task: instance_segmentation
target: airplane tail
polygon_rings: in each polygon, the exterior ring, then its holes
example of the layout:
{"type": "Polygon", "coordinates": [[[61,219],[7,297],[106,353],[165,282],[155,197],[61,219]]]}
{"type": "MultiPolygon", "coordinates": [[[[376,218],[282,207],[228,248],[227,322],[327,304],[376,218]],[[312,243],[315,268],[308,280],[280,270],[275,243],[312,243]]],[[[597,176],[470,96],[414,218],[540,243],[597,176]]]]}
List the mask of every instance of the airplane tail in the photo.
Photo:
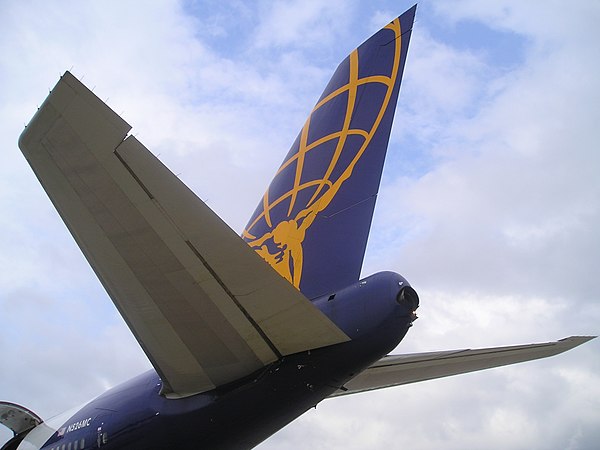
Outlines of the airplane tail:
{"type": "Polygon", "coordinates": [[[371,37],[356,49],[340,64],[307,120],[243,232],[243,237],[250,246],[309,299],[333,292],[358,280],[360,273],[389,138],[416,8],[416,5],[371,37]]]}

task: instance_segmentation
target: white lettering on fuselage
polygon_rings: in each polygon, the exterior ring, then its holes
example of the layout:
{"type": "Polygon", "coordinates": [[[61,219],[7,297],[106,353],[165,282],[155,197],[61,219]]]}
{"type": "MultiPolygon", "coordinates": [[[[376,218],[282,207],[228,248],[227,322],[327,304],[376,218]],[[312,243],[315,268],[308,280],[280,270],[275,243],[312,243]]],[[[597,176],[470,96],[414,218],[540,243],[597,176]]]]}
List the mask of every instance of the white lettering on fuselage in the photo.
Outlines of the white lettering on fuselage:
{"type": "Polygon", "coordinates": [[[92,418],[91,417],[74,423],[68,426],[66,431],[67,433],[89,426],[91,422],[92,418]]]}

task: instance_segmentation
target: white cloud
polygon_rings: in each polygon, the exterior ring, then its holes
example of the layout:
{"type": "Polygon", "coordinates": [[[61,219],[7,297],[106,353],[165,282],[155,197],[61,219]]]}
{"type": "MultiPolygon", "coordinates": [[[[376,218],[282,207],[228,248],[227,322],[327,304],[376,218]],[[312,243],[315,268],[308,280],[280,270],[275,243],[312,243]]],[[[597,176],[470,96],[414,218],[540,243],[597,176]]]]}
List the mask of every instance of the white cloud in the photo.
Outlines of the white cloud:
{"type": "Polygon", "coordinates": [[[352,2],[345,0],[338,0],[326,2],[321,2],[317,0],[301,1],[276,1],[263,5],[263,16],[257,30],[255,44],[260,47],[271,46],[304,46],[313,44],[317,42],[324,45],[331,44],[342,28],[346,27],[348,14],[352,11],[352,2]]]}
{"type": "MultiPolygon", "coordinates": [[[[570,280],[577,295],[589,295],[595,278],[588,268],[598,267],[598,252],[591,250],[598,245],[597,229],[600,217],[600,183],[595,173],[600,161],[596,151],[594,125],[600,118],[595,106],[600,90],[600,84],[594,76],[600,68],[584,46],[581,52],[576,52],[579,40],[590,40],[592,36],[562,35],[563,44],[548,55],[545,44],[546,34],[535,35],[524,64],[505,74],[499,73],[492,80],[496,88],[490,97],[480,85],[489,77],[476,71],[478,65],[486,66],[482,60],[466,64],[455,52],[444,50],[445,68],[451,74],[436,80],[429,75],[419,84],[420,98],[431,96],[434,104],[449,104],[448,109],[437,112],[424,106],[425,114],[412,117],[416,129],[423,124],[433,136],[433,164],[421,178],[398,178],[382,196],[403,199],[401,204],[384,214],[390,230],[398,223],[408,222],[419,226],[419,235],[401,252],[403,261],[410,261],[409,267],[438,285],[458,283],[485,288],[510,284],[515,291],[550,292],[561,279],[570,280]],[[469,105],[469,111],[451,102],[455,94],[469,105]],[[473,82],[463,83],[463,72],[469,72],[473,82]]],[[[414,69],[411,79],[421,77],[423,71],[435,73],[439,58],[435,51],[428,53],[422,45],[424,63],[414,69]]],[[[402,161],[392,163],[392,173],[402,173],[402,161]]],[[[423,102],[416,99],[409,109],[420,109],[423,102]]]]}

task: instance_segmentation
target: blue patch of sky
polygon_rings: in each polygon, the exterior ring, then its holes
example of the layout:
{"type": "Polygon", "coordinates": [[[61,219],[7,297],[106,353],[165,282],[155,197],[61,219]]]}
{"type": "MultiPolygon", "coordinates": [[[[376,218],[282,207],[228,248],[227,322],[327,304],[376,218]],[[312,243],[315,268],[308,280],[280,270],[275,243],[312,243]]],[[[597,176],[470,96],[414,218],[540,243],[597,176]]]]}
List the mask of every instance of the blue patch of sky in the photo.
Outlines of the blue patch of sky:
{"type": "MultiPolygon", "coordinates": [[[[490,89],[493,81],[517,69],[524,63],[529,42],[526,36],[512,32],[492,28],[486,24],[475,20],[462,20],[455,22],[445,21],[426,3],[419,5],[416,18],[415,28],[424,27],[433,39],[455,50],[468,52],[480,59],[483,64],[480,72],[474,75],[481,81],[481,91],[459,112],[464,120],[474,117],[498,93],[490,89]]],[[[384,176],[382,183],[391,182],[400,175],[416,179],[426,174],[439,164],[441,156],[434,154],[434,148],[445,139],[442,128],[437,135],[422,135],[418,132],[407,129],[392,136],[386,164],[389,179],[384,176]]],[[[419,105],[403,105],[403,99],[409,97],[400,92],[399,107],[409,111],[419,105]]],[[[395,127],[405,127],[411,125],[396,123],[395,127]]],[[[410,53],[406,64],[410,66],[410,53]]],[[[434,127],[440,124],[432,123],[434,127]]]]}
{"type": "Polygon", "coordinates": [[[216,53],[233,60],[250,60],[259,72],[266,73],[276,66],[287,53],[293,51],[299,52],[310,51],[312,60],[318,63],[328,51],[317,45],[307,49],[303,46],[299,49],[292,43],[282,47],[274,45],[261,48],[256,48],[255,44],[258,30],[261,20],[267,13],[268,4],[264,2],[248,3],[242,1],[196,0],[186,0],[183,4],[183,12],[195,18],[197,22],[195,34],[200,41],[216,53]]]}
{"type": "Polygon", "coordinates": [[[427,146],[413,134],[409,133],[405,133],[399,140],[392,139],[390,140],[382,182],[384,186],[388,183],[393,183],[397,177],[407,177],[417,179],[430,171],[436,165],[437,160],[432,153],[428,151],[427,146]]]}
{"type": "Polygon", "coordinates": [[[462,112],[463,118],[470,118],[476,115],[484,105],[488,103],[497,92],[489,88],[495,80],[519,68],[525,62],[528,45],[528,40],[525,35],[493,28],[482,22],[470,19],[465,19],[455,22],[451,22],[440,20],[432,20],[427,22],[427,27],[433,39],[443,43],[458,51],[468,52],[478,58],[482,64],[482,69],[474,75],[482,82],[482,88],[479,93],[473,100],[462,112]]]}
{"type": "Polygon", "coordinates": [[[243,53],[247,50],[249,40],[256,27],[259,18],[258,9],[252,4],[248,4],[242,1],[225,2],[217,0],[187,0],[182,3],[183,12],[195,18],[197,22],[196,37],[217,53],[235,55],[243,53]]]}
{"type": "Polygon", "coordinates": [[[443,20],[444,16],[429,10],[424,16],[425,25],[433,38],[459,50],[469,51],[483,58],[486,63],[500,70],[509,71],[514,69],[523,63],[525,59],[528,39],[524,34],[520,34],[510,31],[494,28],[483,22],[471,19],[465,19],[457,21],[443,20]]]}

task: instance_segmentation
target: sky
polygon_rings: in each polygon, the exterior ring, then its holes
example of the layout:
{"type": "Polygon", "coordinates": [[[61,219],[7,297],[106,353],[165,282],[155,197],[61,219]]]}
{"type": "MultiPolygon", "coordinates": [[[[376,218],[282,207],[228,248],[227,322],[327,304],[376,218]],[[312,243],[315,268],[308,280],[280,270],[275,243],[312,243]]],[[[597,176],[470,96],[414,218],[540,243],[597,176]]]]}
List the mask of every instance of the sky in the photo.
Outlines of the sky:
{"type": "MultiPolygon", "coordinates": [[[[70,70],[133,126],[132,132],[234,229],[240,232],[338,63],[366,38],[413,5],[408,1],[306,0],[244,2],[233,0],[179,1],[82,1],[0,0],[0,152],[0,318],[0,399],[20,403],[47,418],[84,402],[151,366],[73,241],[17,147],[17,137],[65,70],[70,70]]],[[[600,28],[600,2],[494,0],[420,1],[362,275],[390,269],[404,275],[421,295],[420,316],[394,354],[551,341],[571,335],[597,335],[600,331],[600,175],[600,28]]],[[[600,439],[600,342],[600,338],[562,355],[549,359],[325,401],[258,446],[261,450],[306,448],[587,449],[596,448],[600,439]]],[[[1,441],[10,434],[0,429],[1,441]]]]}

